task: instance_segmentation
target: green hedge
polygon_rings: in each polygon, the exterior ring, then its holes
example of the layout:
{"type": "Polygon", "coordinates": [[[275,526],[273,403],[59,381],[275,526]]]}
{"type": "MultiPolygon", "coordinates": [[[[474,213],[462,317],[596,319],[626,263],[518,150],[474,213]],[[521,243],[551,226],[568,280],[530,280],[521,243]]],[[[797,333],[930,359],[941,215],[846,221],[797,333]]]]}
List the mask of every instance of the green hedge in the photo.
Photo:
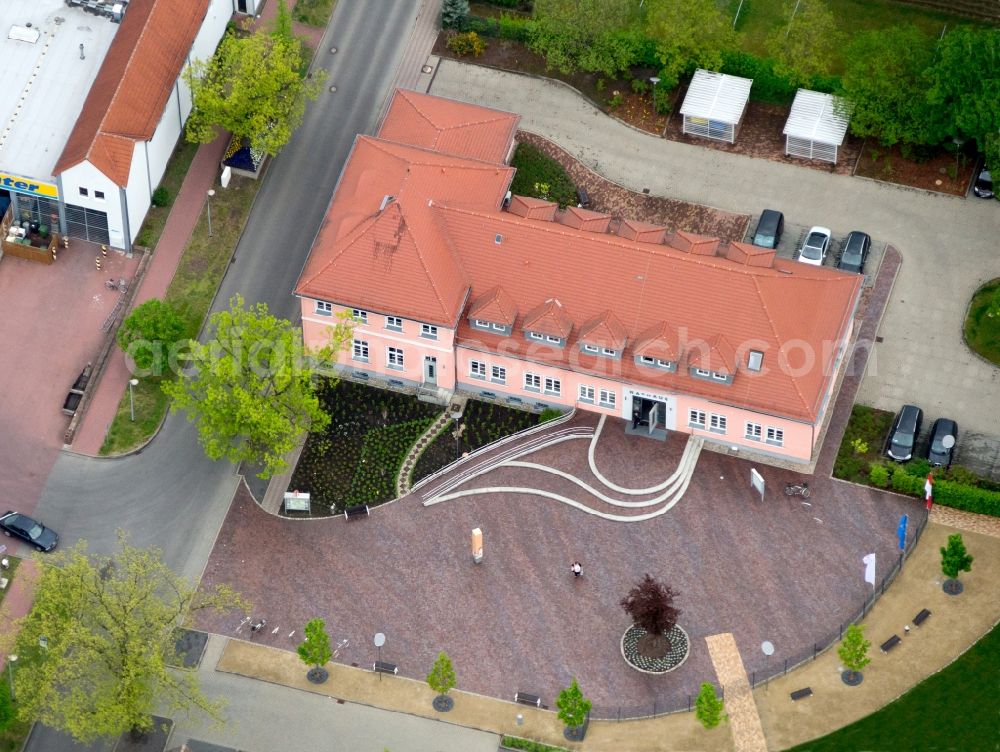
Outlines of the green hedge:
{"type": "Polygon", "coordinates": [[[503,14],[500,18],[488,18],[469,14],[458,22],[456,29],[461,32],[473,31],[482,36],[494,38],[508,39],[527,44],[535,28],[535,20],[528,18],[503,14]]]}
{"type": "MultiPolygon", "coordinates": [[[[738,50],[731,50],[722,52],[723,63],[721,69],[722,73],[753,79],[750,96],[752,100],[785,105],[791,103],[798,88],[787,79],[775,72],[773,59],[759,57],[750,53],[738,50]]],[[[835,76],[818,76],[810,85],[810,89],[831,94],[839,88],[840,78],[835,76]]]]}
{"type": "Polygon", "coordinates": [[[518,737],[504,736],[502,740],[502,747],[510,749],[522,750],[525,752],[569,752],[565,748],[555,747],[539,742],[518,737]]]}
{"type": "MultiPolygon", "coordinates": [[[[1000,517],[1000,492],[943,479],[935,479],[933,485],[933,498],[935,503],[966,511],[1000,517]]],[[[921,497],[925,494],[924,487],[926,475],[912,474],[905,465],[894,467],[892,475],[892,488],[896,491],[921,497]]]]}

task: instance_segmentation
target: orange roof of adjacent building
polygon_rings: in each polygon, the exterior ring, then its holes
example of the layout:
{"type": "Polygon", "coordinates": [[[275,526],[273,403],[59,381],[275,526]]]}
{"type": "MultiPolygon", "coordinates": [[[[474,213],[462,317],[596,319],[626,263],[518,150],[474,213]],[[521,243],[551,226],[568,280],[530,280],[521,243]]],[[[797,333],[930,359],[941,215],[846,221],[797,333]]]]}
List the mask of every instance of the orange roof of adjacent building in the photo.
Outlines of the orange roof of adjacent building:
{"type": "Polygon", "coordinates": [[[505,161],[511,148],[519,119],[517,115],[466,103],[456,102],[409,90],[397,89],[379,133],[381,138],[458,156],[496,163],[505,161]]]}
{"type": "Polygon", "coordinates": [[[151,140],[163,115],[164,109],[204,19],[210,0],[131,0],[122,21],[54,170],[58,174],[86,160],[120,186],[127,186],[135,142],[151,140]]]}
{"type": "MultiPolygon", "coordinates": [[[[861,289],[862,277],[779,258],[754,247],[681,232],[663,241],[663,228],[636,222],[619,222],[617,233],[574,228],[547,202],[513,197],[508,212],[501,208],[513,171],[509,168],[359,136],[297,289],[299,295],[456,328],[456,344],[672,391],[813,422],[820,412],[839,343],[849,328],[861,289]],[[620,359],[583,354],[580,343],[604,343],[617,349],[633,343],[620,359]],[[513,337],[470,327],[467,316],[515,325],[513,337]],[[636,364],[634,355],[645,355],[684,364],[675,373],[636,364]],[[689,366],[735,375],[731,384],[695,378],[686,371],[689,366]],[[525,342],[527,330],[565,339],[564,347],[525,342]],[[764,352],[763,370],[751,373],[745,366],[750,349],[764,352]],[[512,352],[514,342],[524,343],[524,353],[512,352]]],[[[466,106],[436,99],[436,113],[466,106]]],[[[573,221],[599,219],[575,213],[573,221]]]]}

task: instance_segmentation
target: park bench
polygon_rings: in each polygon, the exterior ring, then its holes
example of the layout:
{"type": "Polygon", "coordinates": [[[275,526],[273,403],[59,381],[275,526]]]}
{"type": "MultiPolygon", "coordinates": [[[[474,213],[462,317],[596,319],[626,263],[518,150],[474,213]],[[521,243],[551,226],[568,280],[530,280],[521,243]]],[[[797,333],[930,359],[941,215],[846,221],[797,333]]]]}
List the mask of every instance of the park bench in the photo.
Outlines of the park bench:
{"type": "Polygon", "coordinates": [[[589,196],[585,188],[581,187],[577,189],[578,207],[583,208],[588,208],[590,205],[590,201],[589,196]]]}
{"type": "Polygon", "coordinates": [[[919,627],[931,615],[931,611],[925,608],[920,611],[913,619],[913,624],[919,627]]]}
{"type": "Polygon", "coordinates": [[[881,645],[880,648],[883,653],[887,653],[902,641],[898,635],[894,635],[881,645]]]}
{"type": "Polygon", "coordinates": [[[354,506],[350,506],[346,508],[344,513],[345,519],[349,521],[351,520],[369,516],[369,507],[366,505],[358,505],[354,506]]]}
{"type": "Polygon", "coordinates": [[[514,701],[519,704],[529,705],[537,707],[541,707],[541,700],[540,696],[519,691],[515,695],[514,701]]]}
{"type": "Polygon", "coordinates": [[[392,663],[381,661],[375,661],[373,665],[373,670],[377,673],[386,673],[395,675],[398,674],[398,666],[392,663]]]}
{"type": "Polygon", "coordinates": [[[62,412],[73,417],[83,397],[86,387],[89,382],[92,370],[92,366],[89,362],[79,375],[69,391],[62,407],[62,412]]]}
{"type": "Polygon", "coordinates": [[[792,701],[796,701],[812,695],[814,693],[810,687],[806,687],[792,692],[791,691],[790,696],[792,701]]]}

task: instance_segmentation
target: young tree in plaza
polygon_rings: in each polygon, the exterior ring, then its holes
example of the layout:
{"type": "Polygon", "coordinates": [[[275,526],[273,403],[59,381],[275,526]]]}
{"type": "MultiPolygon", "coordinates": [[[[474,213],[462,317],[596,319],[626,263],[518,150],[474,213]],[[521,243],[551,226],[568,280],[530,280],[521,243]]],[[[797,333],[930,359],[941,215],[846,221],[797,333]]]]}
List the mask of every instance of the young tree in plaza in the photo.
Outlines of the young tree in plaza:
{"type": "Polygon", "coordinates": [[[317,669],[316,676],[321,676],[324,681],[327,674],[323,668],[333,655],[329,637],[325,630],[325,621],[319,618],[315,618],[306,623],[304,630],[304,640],[297,646],[297,654],[304,663],[317,669]]]}
{"type": "Polygon", "coordinates": [[[456,675],[450,658],[443,650],[437,657],[431,671],[426,678],[427,683],[429,687],[440,695],[446,695],[456,685],[456,675]]]}
{"type": "Polygon", "coordinates": [[[703,681],[696,702],[696,717],[705,729],[711,729],[717,727],[726,717],[724,713],[724,701],[716,696],[714,685],[703,681]]]}
{"type": "Polygon", "coordinates": [[[797,86],[810,87],[817,76],[829,75],[842,43],[835,17],[821,0],[801,0],[788,6],[791,17],[787,26],[775,30],[768,41],[768,49],[775,62],[775,72],[797,86]]]}
{"type": "Polygon", "coordinates": [[[205,144],[216,139],[218,126],[230,132],[234,137],[248,140],[251,148],[273,156],[283,147],[301,122],[307,101],[318,96],[324,76],[322,69],[306,79],[303,69],[302,42],[291,34],[291,24],[285,11],[272,31],[260,29],[249,35],[226,33],[212,58],[207,61],[195,61],[185,72],[185,78],[191,88],[194,106],[186,126],[187,140],[205,144]]]}
{"type": "MultiPolygon", "coordinates": [[[[974,558],[967,553],[961,534],[953,534],[948,536],[947,546],[940,548],[941,558],[941,571],[949,580],[954,581],[958,579],[960,572],[969,572],[974,558]]],[[[958,586],[952,586],[953,591],[958,591],[958,586]]],[[[946,590],[949,583],[945,583],[946,590]]]]}
{"type": "Polygon", "coordinates": [[[185,322],[173,306],[165,301],[153,298],[136,307],[126,318],[117,332],[116,339],[118,344],[133,360],[137,368],[149,375],[160,376],[167,373],[172,349],[176,343],[186,338],[186,327],[185,322]]]}
{"type": "MultiPolygon", "coordinates": [[[[164,391],[173,399],[171,410],[186,410],[189,419],[197,425],[202,447],[211,459],[256,463],[263,467],[258,477],[267,478],[287,468],[284,456],[293,449],[304,432],[324,429],[330,420],[323,411],[313,385],[313,370],[303,349],[301,330],[270,314],[264,302],[245,309],[242,297],[237,295],[230,300],[230,309],[212,314],[209,325],[210,339],[206,344],[190,341],[189,369],[176,380],[163,384],[164,391]]],[[[328,345],[309,356],[323,360],[333,359],[349,339],[351,328],[343,321],[330,327],[328,345]]]]}
{"type": "Polygon", "coordinates": [[[666,635],[675,627],[680,611],[672,605],[676,595],[669,586],[663,585],[647,573],[641,582],[631,589],[627,596],[622,599],[620,604],[631,617],[636,625],[647,633],[640,638],[637,646],[640,653],[648,657],[663,657],[669,652],[671,645],[666,635]]]}
{"type": "Polygon", "coordinates": [[[583,725],[592,706],[591,701],[584,696],[574,676],[569,687],[562,690],[557,699],[558,717],[568,728],[576,728],[583,725]]]}
{"type": "Polygon", "coordinates": [[[871,643],[864,638],[864,627],[852,623],[845,631],[842,641],[838,649],[838,656],[850,674],[852,681],[862,669],[871,662],[868,653],[871,643]]]}
{"type": "Polygon", "coordinates": [[[13,651],[20,658],[13,677],[18,715],[24,721],[37,720],[86,744],[102,736],[115,737],[127,731],[145,732],[153,728],[153,712],[197,709],[218,720],[223,705],[202,695],[195,672],[169,670],[181,663],[176,646],[176,631],[196,612],[204,609],[249,611],[246,602],[227,585],[200,591],[161,562],[159,550],[134,548],[120,535],[118,550],[111,556],[88,554],[85,542],[39,559],[40,575],[35,589],[33,606],[22,622],[13,651]]]}

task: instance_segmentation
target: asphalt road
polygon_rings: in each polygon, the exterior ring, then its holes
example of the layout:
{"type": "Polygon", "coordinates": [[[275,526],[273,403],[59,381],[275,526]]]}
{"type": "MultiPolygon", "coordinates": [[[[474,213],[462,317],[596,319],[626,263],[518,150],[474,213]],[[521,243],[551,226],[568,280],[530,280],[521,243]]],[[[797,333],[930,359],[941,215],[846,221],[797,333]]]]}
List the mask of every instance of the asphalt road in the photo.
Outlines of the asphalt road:
{"type": "MultiPolygon", "coordinates": [[[[264,301],[276,315],[297,321],[299,308],[292,291],[357,133],[372,132],[421,4],[412,0],[340,0],[315,57],[314,70],[322,68],[329,74],[322,94],[307,107],[303,124],[269,168],[243,236],[216,300],[215,309],[225,307],[230,296],[239,291],[249,303],[264,301]]],[[[127,530],[133,545],[158,545],[163,551],[164,561],[183,576],[200,576],[239,478],[230,463],[207,461],[198,443],[195,430],[183,415],[171,415],[149,448],[137,455],[117,460],[92,459],[62,452],[48,478],[36,514],[62,535],[63,546],[85,538],[93,551],[109,552],[115,547],[117,529],[127,530]]]]}

